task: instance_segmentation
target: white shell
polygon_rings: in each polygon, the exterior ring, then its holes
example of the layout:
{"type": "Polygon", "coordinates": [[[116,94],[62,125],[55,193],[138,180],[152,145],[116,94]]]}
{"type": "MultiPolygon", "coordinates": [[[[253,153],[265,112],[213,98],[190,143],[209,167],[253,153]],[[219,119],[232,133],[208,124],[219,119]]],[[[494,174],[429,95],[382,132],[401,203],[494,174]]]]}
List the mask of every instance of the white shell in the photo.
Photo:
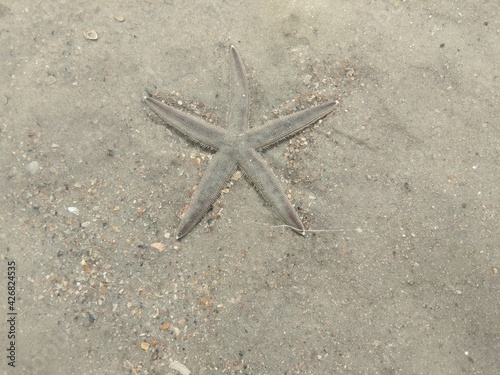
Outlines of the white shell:
{"type": "Polygon", "coordinates": [[[190,375],[191,371],[183,364],[177,361],[174,361],[170,363],[169,367],[172,369],[177,370],[180,374],[185,375],[190,375]]]}
{"type": "Polygon", "coordinates": [[[76,214],[74,215],[79,215],[79,209],[75,207],[68,207],[68,211],[71,213],[76,214]]]}

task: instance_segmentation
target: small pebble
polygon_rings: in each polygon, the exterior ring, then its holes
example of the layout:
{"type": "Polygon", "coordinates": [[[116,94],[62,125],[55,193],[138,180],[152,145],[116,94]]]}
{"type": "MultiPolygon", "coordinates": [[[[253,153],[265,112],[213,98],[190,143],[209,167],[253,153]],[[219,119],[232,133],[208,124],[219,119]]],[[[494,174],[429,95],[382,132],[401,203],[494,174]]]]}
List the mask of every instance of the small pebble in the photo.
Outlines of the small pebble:
{"type": "Polygon", "coordinates": [[[37,161],[31,161],[26,167],[29,172],[33,175],[37,174],[39,172],[40,166],[39,162],[37,161]]]}

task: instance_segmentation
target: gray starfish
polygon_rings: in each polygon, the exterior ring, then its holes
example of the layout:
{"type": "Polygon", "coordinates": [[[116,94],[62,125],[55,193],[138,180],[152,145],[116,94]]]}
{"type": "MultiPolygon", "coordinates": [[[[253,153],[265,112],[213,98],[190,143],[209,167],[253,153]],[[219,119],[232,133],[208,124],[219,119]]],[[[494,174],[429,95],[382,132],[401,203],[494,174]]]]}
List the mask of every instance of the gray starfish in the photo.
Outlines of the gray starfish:
{"type": "Polygon", "coordinates": [[[231,45],[231,59],[232,63],[231,76],[230,103],[227,124],[227,130],[220,128],[150,97],[145,97],[145,103],[167,123],[194,141],[217,151],[211,163],[204,174],[189,207],[178,228],[177,239],[184,237],[201,219],[218,196],[223,187],[238,168],[246,175],[266,201],[274,208],[284,222],[297,232],[304,235],[304,227],[299,217],[272,172],[263,159],[257,152],[298,132],[333,111],[335,103],[329,102],[273,120],[261,127],[249,128],[248,118],[249,112],[249,90],[244,65],[235,47],[231,45]]]}

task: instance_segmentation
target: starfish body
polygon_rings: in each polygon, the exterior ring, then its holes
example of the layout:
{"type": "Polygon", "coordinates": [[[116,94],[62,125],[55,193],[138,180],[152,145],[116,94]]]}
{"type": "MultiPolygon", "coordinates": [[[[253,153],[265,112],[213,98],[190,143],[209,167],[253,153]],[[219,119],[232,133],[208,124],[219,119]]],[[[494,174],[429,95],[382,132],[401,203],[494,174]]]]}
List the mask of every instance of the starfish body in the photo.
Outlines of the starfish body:
{"type": "Polygon", "coordinates": [[[177,239],[182,238],[192,230],[208,210],[234,172],[239,168],[253,184],[266,201],[271,205],[283,221],[298,233],[304,235],[304,227],[298,215],[271,170],[257,151],[263,149],[296,133],[320,119],[332,111],[336,103],[328,102],[271,121],[261,127],[249,129],[249,90],[244,65],[235,47],[231,45],[231,79],[230,102],[227,125],[229,129],[222,129],[200,119],[168,105],[151,97],[145,97],[145,103],[168,124],[198,143],[217,151],[211,163],[206,170],[194,195],[191,203],[178,228],[177,239]]]}

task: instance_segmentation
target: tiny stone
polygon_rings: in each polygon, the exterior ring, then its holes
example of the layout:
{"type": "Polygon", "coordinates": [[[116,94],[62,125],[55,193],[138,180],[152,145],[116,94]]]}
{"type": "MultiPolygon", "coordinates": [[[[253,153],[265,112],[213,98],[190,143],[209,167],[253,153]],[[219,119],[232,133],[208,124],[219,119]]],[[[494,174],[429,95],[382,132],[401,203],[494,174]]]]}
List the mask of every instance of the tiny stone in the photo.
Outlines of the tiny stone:
{"type": "Polygon", "coordinates": [[[34,175],[34,174],[38,173],[39,169],[40,169],[40,165],[38,161],[31,161],[26,167],[29,172],[34,175]]]}

